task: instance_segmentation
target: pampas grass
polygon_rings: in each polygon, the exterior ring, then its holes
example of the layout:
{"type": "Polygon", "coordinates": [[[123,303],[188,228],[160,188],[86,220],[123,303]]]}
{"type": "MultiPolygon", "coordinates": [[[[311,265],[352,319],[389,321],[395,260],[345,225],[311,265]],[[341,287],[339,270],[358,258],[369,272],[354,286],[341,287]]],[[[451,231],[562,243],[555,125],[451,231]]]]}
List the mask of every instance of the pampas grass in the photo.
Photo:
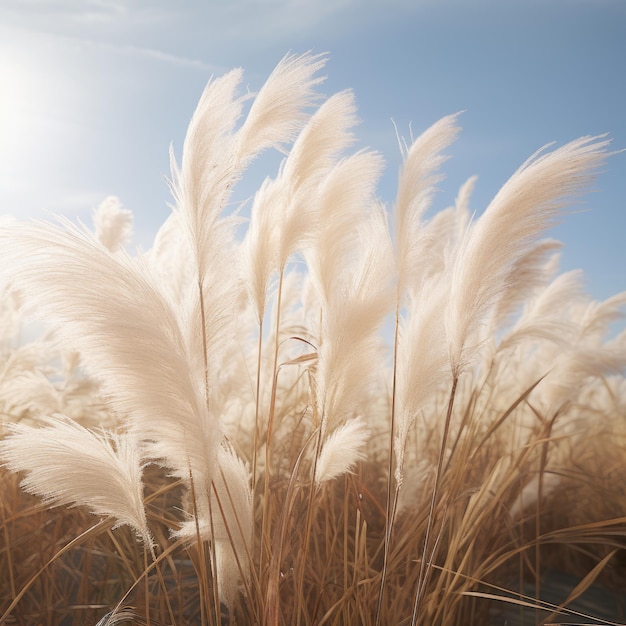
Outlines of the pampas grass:
{"type": "Polygon", "coordinates": [[[550,225],[586,187],[609,153],[606,137],[586,137],[535,154],[515,172],[484,211],[472,206],[473,176],[459,190],[455,204],[427,218],[460,115],[447,115],[400,149],[404,158],[395,204],[389,212],[375,196],[383,157],[366,149],[351,154],[357,120],[354,95],[348,90],[323,99],[318,92],[325,56],[287,55],[257,93],[240,93],[241,69],[209,81],[190,124],[179,165],[171,152],[173,209],[147,253],[129,254],[132,214],[110,197],[94,212],[94,233],[61,219],[57,224],[4,222],[0,226],[0,255],[3,286],[0,319],[2,438],[0,444],[0,624],[289,624],[488,624],[575,620],[604,624],[623,623],[626,533],[623,449],[626,438],[626,333],[614,332],[626,305],[624,293],[597,303],[584,294],[580,271],[558,275],[558,242],[544,238],[550,225]],[[243,219],[231,208],[237,185],[255,156],[271,148],[285,155],[277,172],[270,172],[254,196],[246,233],[237,238],[243,219]],[[43,320],[46,333],[30,341],[22,336],[27,317],[43,320]]]}
{"type": "Polygon", "coordinates": [[[85,506],[97,515],[113,518],[116,525],[129,525],[145,543],[152,543],[146,520],[143,503],[142,464],[137,443],[127,436],[123,437],[115,434],[99,435],[68,419],[50,419],[42,422],[42,427],[38,428],[22,424],[13,424],[9,427],[10,435],[0,443],[0,453],[7,468],[14,472],[26,472],[21,487],[26,491],[42,497],[43,503],[49,506],[72,506],[78,504],[85,506]]]}

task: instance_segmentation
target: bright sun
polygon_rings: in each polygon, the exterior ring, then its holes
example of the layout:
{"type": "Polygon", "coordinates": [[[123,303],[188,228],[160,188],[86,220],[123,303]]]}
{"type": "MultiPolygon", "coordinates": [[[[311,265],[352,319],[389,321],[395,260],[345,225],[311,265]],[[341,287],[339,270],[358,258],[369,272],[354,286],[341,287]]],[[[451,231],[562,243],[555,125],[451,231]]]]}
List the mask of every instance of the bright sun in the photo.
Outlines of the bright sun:
{"type": "Polygon", "coordinates": [[[36,193],[38,189],[49,188],[55,182],[55,172],[59,171],[60,154],[71,146],[71,138],[67,132],[67,119],[71,117],[72,108],[65,97],[66,84],[52,68],[33,64],[3,49],[0,53],[0,195],[3,205],[0,210],[15,210],[23,205],[24,199],[36,197],[36,204],[44,204],[41,193],[36,193]]]}
{"type": "Polygon", "coordinates": [[[36,113],[32,105],[33,76],[17,64],[2,56],[0,60],[0,162],[3,174],[14,169],[15,164],[23,158],[27,147],[33,137],[33,126],[30,122],[31,116],[36,113]]]}

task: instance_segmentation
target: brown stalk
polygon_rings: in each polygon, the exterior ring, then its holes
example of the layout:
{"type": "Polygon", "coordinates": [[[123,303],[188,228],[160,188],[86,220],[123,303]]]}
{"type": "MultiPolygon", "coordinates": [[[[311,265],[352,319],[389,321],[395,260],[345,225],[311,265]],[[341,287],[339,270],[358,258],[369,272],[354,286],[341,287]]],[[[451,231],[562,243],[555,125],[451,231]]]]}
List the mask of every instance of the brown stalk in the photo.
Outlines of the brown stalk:
{"type": "Polygon", "coordinates": [[[49,567],[54,562],[60,557],[74,547],[78,545],[85,539],[91,536],[96,532],[113,524],[112,520],[104,519],[94,525],[73,539],[61,549],[32,576],[29,580],[15,596],[12,601],[0,618],[0,625],[4,624],[9,617],[10,614],[30,588],[49,567]]]}
{"type": "Polygon", "coordinates": [[[399,329],[399,295],[396,302],[394,333],[393,354],[393,370],[390,425],[387,488],[386,494],[384,548],[383,561],[375,622],[375,626],[380,626],[382,606],[384,599],[384,592],[387,573],[391,535],[398,497],[399,488],[396,483],[393,507],[391,503],[392,480],[394,453],[395,416],[397,381],[397,364],[399,329]]]}
{"type": "Polygon", "coordinates": [[[282,292],[284,268],[280,268],[276,309],[275,340],[274,353],[271,398],[266,439],[264,491],[263,494],[263,506],[261,536],[261,546],[259,570],[259,579],[262,580],[265,561],[269,556],[266,557],[266,550],[270,544],[269,538],[267,534],[266,520],[268,513],[270,466],[270,451],[275,413],[278,373],[278,358],[282,292]]]}
{"type": "Polygon", "coordinates": [[[279,521],[279,525],[272,542],[264,610],[265,622],[268,626],[279,626],[279,608],[280,598],[279,594],[280,570],[282,559],[282,549],[284,544],[288,522],[291,516],[295,498],[296,478],[309,440],[301,450],[292,469],[285,497],[285,504],[279,521]]]}
{"type": "MultiPolygon", "coordinates": [[[[305,525],[303,553],[301,560],[302,565],[300,569],[301,575],[299,576],[297,590],[296,594],[299,602],[303,598],[303,594],[305,573],[305,567],[308,557],[310,536],[312,523],[314,497],[316,492],[315,477],[318,459],[321,451],[322,443],[322,429],[321,425],[316,434],[316,446],[312,469],[310,491],[309,495],[305,525]]],[[[297,607],[297,618],[296,625],[299,626],[302,612],[301,607],[297,607]]]]}
{"type": "Polygon", "coordinates": [[[458,373],[455,373],[450,393],[442,440],[440,447],[434,486],[429,511],[423,550],[422,560],[420,566],[418,581],[414,603],[411,625],[415,626],[420,606],[430,574],[431,568],[431,563],[426,564],[430,541],[430,537],[438,494],[441,477],[446,445],[447,441],[458,380],[458,373]]]}

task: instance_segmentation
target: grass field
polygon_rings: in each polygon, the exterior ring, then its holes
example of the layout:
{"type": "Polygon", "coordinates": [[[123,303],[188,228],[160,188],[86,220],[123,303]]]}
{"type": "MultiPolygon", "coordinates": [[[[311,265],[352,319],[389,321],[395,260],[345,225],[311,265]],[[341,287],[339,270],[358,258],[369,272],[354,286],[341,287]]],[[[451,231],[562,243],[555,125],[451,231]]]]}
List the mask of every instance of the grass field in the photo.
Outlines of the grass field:
{"type": "Polygon", "coordinates": [[[0,315],[2,440],[0,444],[0,624],[292,625],[622,623],[626,572],[626,481],[624,477],[626,332],[620,331],[626,292],[597,303],[584,293],[581,272],[558,273],[559,243],[545,237],[548,229],[581,194],[610,153],[606,137],[585,137],[531,156],[476,218],[471,179],[460,189],[454,205],[427,218],[448,148],[459,132],[457,115],[442,118],[404,148],[395,206],[383,207],[375,195],[383,157],[370,151],[351,152],[357,109],[349,90],[323,100],[316,92],[325,58],[306,54],[284,58],[255,97],[240,90],[240,69],[209,82],[191,121],[179,165],[172,159],[173,210],[148,251],[129,254],[133,215],[111,197],[94,212],[93,229],[61,220],[56,224],[4,221],[0,226],[0,265],[4,286],[0,315]],[[257,190],[245,230],[229,199],[254,157],[269,149],[280,149],[286,158],[257,190]]]}

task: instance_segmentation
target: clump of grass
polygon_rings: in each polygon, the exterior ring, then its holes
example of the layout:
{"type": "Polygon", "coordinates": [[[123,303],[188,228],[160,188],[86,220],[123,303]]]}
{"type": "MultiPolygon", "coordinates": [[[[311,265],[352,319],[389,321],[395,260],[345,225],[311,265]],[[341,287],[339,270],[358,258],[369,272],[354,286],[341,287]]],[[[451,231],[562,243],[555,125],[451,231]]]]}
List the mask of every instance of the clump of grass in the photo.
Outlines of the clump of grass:
{"type": "Polygon", "coordinates": [[[426,220],[447,148],[458,133],[457,115],[446,116],[405,147],[395,206],[388,211],[374,195],[383,159],[369,150],[348,154],[356,121],[354,98],[348,90],[321,101],[316,93],[323,56],[286,56],[256,96],[239,96],[240,69],[209,82],[191,122],[179,166],[172,155],[173,210],[148,252],[131,256],[126,250],[132,215],[111,197],[95,213],[95,233],[62,220],[60,225],[4,223],[0,231],[0,253],[6,286],[2,332],[5,363],[0,388],[3,413],[0,577],[0,623],[65,624],[467,624],[519,620],[556,620],[591,613],[597,624],[620,620],[576,603],[591,589],[623,587],[625,533],[623,472],[626,336],[607,333],[626,302],[625,293],[597,303],[585,296],[577,273],[557,275],[558,243],[541,238],[556,216],[586,185],[607,156],[608,140],[589,136],[534,156],[516,171],[477,220],[470,219],[472,178],[460,191],[455,205],[426,220]],[[275,177],[264,180],[253,201],[248,229],[241,240],[236,235],[241,220],[227,213],[233,190],[251,161],[266,148],[287,154],[275,177]],[[53,333],[34,345],[14,341],[24,311],[41,316],[53,333]],[[547,574],[555,572],[576,581],[556,597],[547,574]],[[394,336],[385,348],[382,327],[391,318],[394,336]],[[71,367],[57,367],[59,354],[71,367]]]}

